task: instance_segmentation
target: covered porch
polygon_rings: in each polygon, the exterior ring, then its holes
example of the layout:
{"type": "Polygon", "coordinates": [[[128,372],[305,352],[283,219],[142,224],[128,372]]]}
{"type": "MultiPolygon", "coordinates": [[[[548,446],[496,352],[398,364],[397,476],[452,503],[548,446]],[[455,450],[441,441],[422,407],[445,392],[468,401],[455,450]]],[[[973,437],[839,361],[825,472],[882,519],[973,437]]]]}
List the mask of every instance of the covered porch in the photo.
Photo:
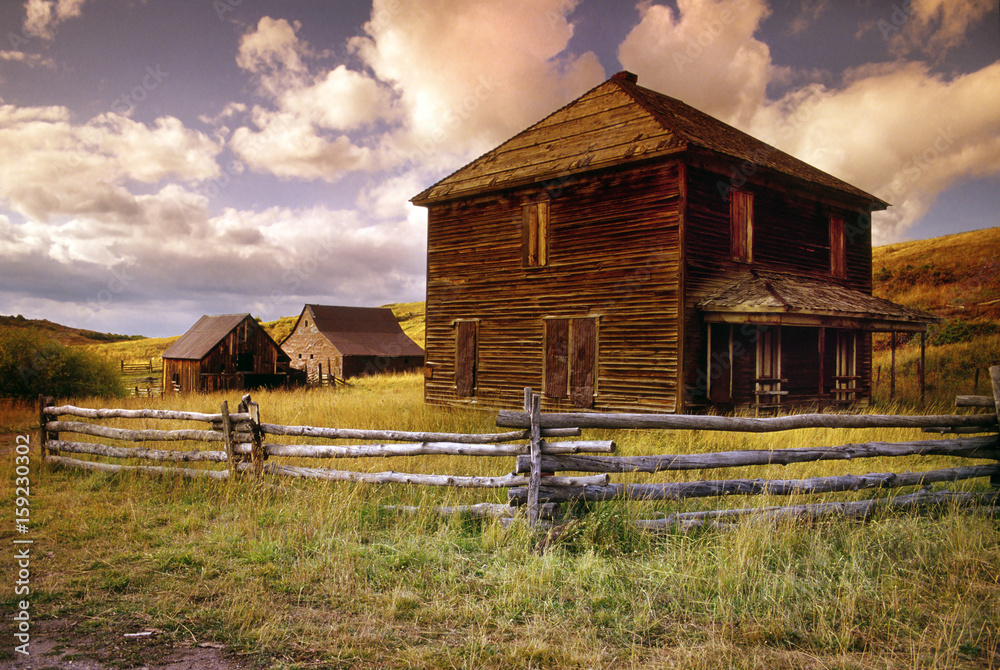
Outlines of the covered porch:
{"type": "MultiPolygon", "coordinates": [[[[852,289],[815,280],[775,273],[749,271],[727,278],[720,289],[698,303],[705,329],[706,401],[710,406],[722,409],[779,409],[785,406],[814,406],[821,412],[825,408],[868,404],[872,391],[872,332],[921,333],[921,351],[927,326],[937,318],[852,289]]],[[[921,373],[921,389],[925,383],[921,373]]]]}

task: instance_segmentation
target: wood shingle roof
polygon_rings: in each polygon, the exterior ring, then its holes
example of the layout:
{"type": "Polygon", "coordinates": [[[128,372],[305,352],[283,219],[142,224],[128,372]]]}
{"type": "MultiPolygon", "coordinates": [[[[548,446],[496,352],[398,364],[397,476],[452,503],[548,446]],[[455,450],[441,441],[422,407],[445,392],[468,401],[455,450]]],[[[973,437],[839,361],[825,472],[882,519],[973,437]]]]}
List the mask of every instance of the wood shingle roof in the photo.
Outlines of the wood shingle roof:
{"type": "Polygon", "coordinates": [[[874,209],[885,209],[887,203],[853,186],[676,99],[638,85],[634,74],[622,72],[415,196],[411,201],[420,206],[500,189],[559,180],[581,172],[687,151],[709,152],[741,165],[745,162],[779,173],[808,184],[839,192],[872,204],[874,209]]]}

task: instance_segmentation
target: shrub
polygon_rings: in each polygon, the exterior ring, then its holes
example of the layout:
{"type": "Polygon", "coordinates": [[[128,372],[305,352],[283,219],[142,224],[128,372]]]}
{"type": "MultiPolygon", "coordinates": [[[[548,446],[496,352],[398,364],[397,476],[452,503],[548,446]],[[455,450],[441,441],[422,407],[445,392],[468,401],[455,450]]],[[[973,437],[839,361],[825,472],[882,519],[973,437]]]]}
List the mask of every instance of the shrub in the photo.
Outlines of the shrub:
{"type": "Polygon", "coordinates": [[[955,344],[970,341],[977,337],[991,335],[998,332],[998,324],[987,322],[969,322],[957,320],[947,320],[929,330],[929,343],[935,345],[955,344]]]}
{"type": "Polygon", "coordinates": [[[0,335],[0,397],[10,397],[28,399],[43,395],[58,397],[87,396],[112,396],[121,397],[125,395],[118,370],[112,363],[81,349],[67,346],[46,338],[37,331],[21,330],[11,330],[0,335]]]}

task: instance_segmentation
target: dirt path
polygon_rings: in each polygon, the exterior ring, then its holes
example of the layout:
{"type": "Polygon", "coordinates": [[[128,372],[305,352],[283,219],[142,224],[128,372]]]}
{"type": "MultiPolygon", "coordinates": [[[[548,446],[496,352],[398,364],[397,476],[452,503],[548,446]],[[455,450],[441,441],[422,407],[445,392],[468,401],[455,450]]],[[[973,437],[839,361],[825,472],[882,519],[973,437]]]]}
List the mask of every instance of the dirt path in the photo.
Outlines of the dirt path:
{"type": "Polygon", "coordinates": [[[5,649],[3,658],[0,662],[0,670],[49,670],[54,669],[97,670],[249,670],[255,666],[250,660],[238,658],[223,646],[209,642],[193,643],[177,643],[168,639],[158,631],[147,629],[135,632],[150,634],[132,637],[105,635],[98,637],[81,633],[74,622],[63,619],[36,622],[33,627],[28,657],[14,652],[10,660],[11,649],[5,649]]]}

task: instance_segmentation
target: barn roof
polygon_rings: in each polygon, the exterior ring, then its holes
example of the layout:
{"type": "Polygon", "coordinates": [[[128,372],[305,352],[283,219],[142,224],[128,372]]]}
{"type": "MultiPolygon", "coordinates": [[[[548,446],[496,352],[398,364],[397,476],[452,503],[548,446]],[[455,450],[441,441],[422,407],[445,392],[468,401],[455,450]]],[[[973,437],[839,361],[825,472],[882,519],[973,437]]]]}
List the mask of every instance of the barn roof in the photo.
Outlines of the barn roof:
{"type": "Polygon", "coordinates": [[[425,351],[404,333],[391,309],[306,304],[292,332],[296,331],[300,321],[307,312],[311,314],[318,331],[326,337],[342,355],[355,356],[423,356],[425,351]]]}
{"type": "Polygon", "coordinates": [[[415,204],[424,205],[495,190],[567,178],[576,173],[687,151],[706,151],[742,165],[747,163],[769,169],[815,186],[846,194],[872,204],[877,209],[884,209],[888,204],[861,190],[676,99],[638,85],[636,75],[622,72],[412,198],[415,204]]]}
{"type": "Polygon", "coordinates": [[[939,322],[939,318],[862,292],[815,279],[753,270],[729,272],[719,279],[719,288],[696,305],[706,316],[706,321],[765,323],[796,325],[824,325],[824,320],[830,320],[829,325],[850,321],[853,325],[873,330],[923,331],[929,322],[939,322]]]}
{"type": "Polygon", "coordinates": [[[242,314],[204,315],[183,335],[163,352],[162,358],[169,359],[180,359],[199,360],[209,353],[211,349],[245,319],[251,317],[249,313],[242,314]]]}

